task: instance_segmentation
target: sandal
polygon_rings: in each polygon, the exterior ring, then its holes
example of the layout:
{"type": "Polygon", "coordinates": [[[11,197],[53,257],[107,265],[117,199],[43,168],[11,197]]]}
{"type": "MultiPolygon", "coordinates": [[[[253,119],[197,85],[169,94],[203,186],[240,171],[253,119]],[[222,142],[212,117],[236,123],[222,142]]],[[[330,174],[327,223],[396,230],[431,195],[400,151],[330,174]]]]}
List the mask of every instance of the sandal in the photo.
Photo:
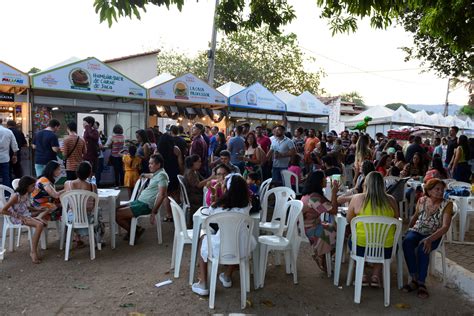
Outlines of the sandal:
{"type": "Polygon", "coordinates": [[[369,279],[368,281],[368,276],[365,274],[363,274],[362,281],[362,286],[365,287],[369,286],[370,284],[369,279]]]}
{"type": "Polygon", "coordinates": [[[410,283],[403,286],[402,291],[406,292],[404,293],[409,293],[414,291],[418,289],[418,283],[415,281],[411,281],[410,283]]]}
{"type": "Polygon", "coordinates": [[[371,282],[370,286],[376,288],[381,288],[381,284],[380,279],[378,275],[372,275],[371,277],[370,284],[371,282]]]}
{"type": "Polygon", "coordinates": [[[319,268],[319,269],[325,273],[327,273],[327,271],[326,262],[324,257],[318,256],[314,254],[312,256],[313,259],[316,263],[319,268]]]}
{"type": "Polygon", "coordinates": [[[425,299],[429,298],[429,294],[425,285],[423,284],[424,285],[419,285],[418,288],[417,297],[421,299],[425,299]]]}

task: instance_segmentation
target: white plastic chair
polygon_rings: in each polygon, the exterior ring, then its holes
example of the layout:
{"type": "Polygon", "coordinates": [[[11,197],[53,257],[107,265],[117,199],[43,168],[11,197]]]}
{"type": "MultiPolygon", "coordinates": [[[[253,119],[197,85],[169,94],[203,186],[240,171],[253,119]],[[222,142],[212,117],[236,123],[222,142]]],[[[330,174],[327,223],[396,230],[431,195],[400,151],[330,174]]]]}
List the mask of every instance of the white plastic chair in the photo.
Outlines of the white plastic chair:
{"type": "MultiPolygon", "coordinates": [[[[138,223],[139,220],[148,219],[148,221],[151,215],[152,217],[152,214],[146,214],[148,215],[143,215],[136,217],[132,217],[131,222],[130,228],[129,245],[133,247],[135,243],[136,231],[138,223]]],[[[155,216],[157,234],[158,244],[162,244],[162,234],[161,211],[161,206],[160,208],[155,216]]],[[[137,199],[141,193],[141,191],[145,188],[147,180],[149,179],[142,178],[141,181],[140,187],[137,194],[138,194],[135,199],[137,199]]]]}
{"type": "Polygon", "coordinates": [[[169,197],[174,221],[175,232],[174,233],[173,247],[171,261],[171,269],[174,269],[174,277],[177,278],[179,277],[180,267],[185,243],[186,244],[192,244],[193,234],[193,230],[191,229],[188,230],[186,226],[185,215],[183,209],[179,206],[175,200],[169,197]]]}
{"type": "MultiPolygon", "coordinates": [[[[44,228],[40,237],[40,243],[41,249],[47,249],[48,239],[48,227],[44,228]]],[[[48,224],[52,222],[55,224],[57,232],[58,240],[60,240],[61,229],[61,225],[59,221],[49,221],[48,224]]],[[[20,179],[14,179],[12,182],[12,186],[14,190],[16,190],[18,186],[20,179]]],[[[19,245],[21,230],[19,230],[18,234],[17,247],[19,247],[19,245]]],[[[28,232],[29,236],[30,244],[31,247],[31,232],[28,232]]],[[[26,226],[22,226],[23,229],[26,226]]]]}
{"type": "MultiPolygon", "coordinates": [[[[474,201],[465,197],[467,199],[467,203],[459,201],[460,200],[455,200],[455,204],[459,213],[458,219],[459,221],[459,240],[462,241],[464,240],[464,235],[463,237],[462,232],[466,233],[470,227],[470,216],[474,216],[474,204],[473,206],[474,201]]],[[[469,183],[458,181],[452,181],[447,184],[447,189],[460,188],[465,188],[471,191],[471,184],[469,183]]]]}
{"type": "Polygon", "coordinates": [[[135,184],[134,188],[131,195],[130,200],[126,201],[120,201],[120,204],[121,206],[126,205],[136,200],[143,189],[143,184],[145,184],[148,179],[140,178],[135,184]],[[143,181],[144,180],[146,181],[143,181]]]}
{"type": "Polygon", "coordinates": [[[178,175],[178,180],[180,184],[180,194],[182,206],[182,209],[186,212],[187,210],[190,206],[190,204],[187,192],[185,183],[184,176],[180,175],[178,175]]]}
{"type": "Polygon", "coordinates": [[[284,236],[284,226],[282,222],[277,233],[273,235],[269,235],[259,236],[258,240],[260,247],[260,287],[264,287],[264,282],[268,257],[269,250],[282,251],[285,253],[286,271],[287,274],[293,273],[293,278],[294,284],[298,284],[297,275],[297,258],[301,242],[306,239],[304,235],[305,233],[302,213],[303,203],[298,200],[291,200],[286,203],[285,208],[289,208],[288,223],[286,234],[284,236]]]}
{"type": "Polygon", "coordinates": [[[470,190],[471,190],[471,184],[466,182],[456,181],[452,181],[447,184],[447,188],[450,189],[464,187],[470,190]]]}
{"type": "Polygon", "coordinates": [[[360,303],[361,296],[362,282],[365,262],[375,263],[379,263],[383,264],[384,306],[390,306],[390,265],[392,260],[395,256],[397,245],[401,231],[402,225],[401,221],[397,219],[383,216],[357,216],[351,220],[352,247],[350,255],[350,259],[347,280],[347,287],[352,281],[355,260],[356,264],[355,284],[354,297],[354,303],[360,303]],[[366,240],[365,253],[364,257],[357,256],[356,252],[357,244],[357,234],[356,227],[357,223],[361,223],[365,232],[366,240]],[[390,259],[385,259],[384,254],[385,250],[384,246],[390,230],[391,226],[395,226],[394,243],[392,249],[392,253],[390,259]]]}
{"type": "MultiPolygon", "coordinates": [[[[21,229],[26,229],[28,233],[28,237],[30,244],[31,249],[31,231],[30,227],[20,224],[13,224],[10,219],[10,216],[6,215],[3,215],[4,219],[2,233],[2,240],[1,247],[0,251],[2,260],[3,260],[3,255],[6,250],[5,247],[7,236],[7,232],[9,232],[9,244],[8,249],[11,253],[13,251],[15,246],[18,247],[20,246],[21,229]],[[15,245],[14,244],[15,234],[15,230],[19,230],[18,231],[17,237],[15,245]]],[[[5,193],[8,192],[11,194],[14,194],[14,191],[10,188],[4,185],[0,185],[0,207],[2,208],[7,203],[7,199],[5,193]]]]}
{"type": "Polygon", "coordinates": [[[261,205],[262,209],[259,226],[259,229],[265,231],[269,232],[276,233],[280,227],[280,220],[286,223],[287,212],[287,208],[284,207],[287,201],[296,197],[295,193],[292,189],[285,187],[277,187],[267,191],[262,200],[261,205]],[[267,223],[268,200],[271,195],[275,195],[275,204],[271,221],[267,223]]]}
{"type": "Polygon", "coordinates": [[[207,206],[209,206],[206,201],[206,198],[208,190],[207,186],[204,186],[203,189],[203,206],[209,207],[207,206]]]}
{"type": "Polygon", "coordinates": [[[239,264],[241,289],[241,308],[244,309],[246,305],[246,294],[250,289],[249,263],[251,239],[251,235],[253,228],[253,220],[247,215],[235,212],[223,212],[209,216],[205,221],[204,225],[207,236],[208,250],[208,266],[210,269],[210,287],[209,308],[214,310],[215,300],[215,296],[218,268],[219,264],[228,265],[234,265],[239,264]],[[209,224],[217,224],[219,228],[220,240],[220,244],[219,253],[213,253],[211,237],[213,230],[209,224]],[[246,245],[241,245],[241,241],[246,241],[246,245]],[[245,235],[240,234],[245,231],[245,235]],[[244,253],[240,252],[244,249],[244,253]]]}
{"type": "Polygon", "coordinates": [[[259,197],[262,199],[266,193],[269,189],[271,184],[272,178],[268,178],[270,179],[265,180],[261,185],[259,189],[259,197]]]}
{"type": "Polygon", "coordinates": [[[299,179],[297,175],[295,173],[288,170],[283,170],[282,169],[281,174],[283,181],[283,186],[288,188],[293,189],[293,185],[291,183],[292,181],[290,180],[294,179],[295,185],[294,184],[295,190],[294,189],[296,196],[300,196],[301,194],[299,191],[299,179]]]}
{"type": "MultiPolygon", "coordinates": [[[[94,227],[98,222],[98,210],[99,198],[96,193],[84,190],[73,190],[65,193],[60,196],[60,200],[63,208],[62,214],[63,227],[67,226],[67,233],[65,256],[65,261],[68,261],[69,257],[70,248],[72,240],[72,234],[74,229],[83,228],[88,228],[89,232],[90,256],[91,260],[95,259],[95,240],[94,227]],[[92,198],[94,200],[93,215],[94,223],[89,223],[87,208],[88,201],[92,198]],[[71,210],[73,214],[73,218],[72,222],[68,222],[67,210],[71,210]]],[[[61,236],[61,244],[63,244],[63,233],[61,236]]]]}

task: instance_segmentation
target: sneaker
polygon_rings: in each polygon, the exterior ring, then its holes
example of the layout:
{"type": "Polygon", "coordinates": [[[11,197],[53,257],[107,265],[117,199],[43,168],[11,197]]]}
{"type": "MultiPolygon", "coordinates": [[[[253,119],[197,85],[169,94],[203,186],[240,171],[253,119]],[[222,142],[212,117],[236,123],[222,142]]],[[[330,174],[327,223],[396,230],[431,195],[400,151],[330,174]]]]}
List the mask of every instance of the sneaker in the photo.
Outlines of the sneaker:
{"type": "Polygon", "coordinates": [[[233,287],[232,286],[232,282],[231,278],[227,277],[224,273],[220,273],[219,275],[219,279],[224,287],[227,288],[233,287]]]}
{"type": "Polygon", "coordinates": [[[206,288],[204,284],[200,282],[199,282],[192,284],[192,291],[197,294],[202,296],[206,296],[209,295],[209,290],[207,289],[206,288]]]}

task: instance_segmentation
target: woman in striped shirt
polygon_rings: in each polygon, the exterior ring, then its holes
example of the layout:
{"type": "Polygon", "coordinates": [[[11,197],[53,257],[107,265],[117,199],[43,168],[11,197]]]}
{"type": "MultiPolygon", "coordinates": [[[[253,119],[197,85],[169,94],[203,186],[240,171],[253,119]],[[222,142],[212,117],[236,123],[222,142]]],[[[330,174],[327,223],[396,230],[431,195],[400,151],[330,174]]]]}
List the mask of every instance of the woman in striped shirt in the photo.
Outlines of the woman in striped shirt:
{"type": "Polygon", "coordinates": [[[123,128],[120,124],[116,124],[113,129],[113,135],[109,137],[107,141],[105,146],[111,149],[109,160],[109,165],[113,166],[115,181],[115,186],[122,186],[124,181],[124,172],[123,168],[121,152],[124,147],[124,143],[125,139],[123,133],[123,128]]]}

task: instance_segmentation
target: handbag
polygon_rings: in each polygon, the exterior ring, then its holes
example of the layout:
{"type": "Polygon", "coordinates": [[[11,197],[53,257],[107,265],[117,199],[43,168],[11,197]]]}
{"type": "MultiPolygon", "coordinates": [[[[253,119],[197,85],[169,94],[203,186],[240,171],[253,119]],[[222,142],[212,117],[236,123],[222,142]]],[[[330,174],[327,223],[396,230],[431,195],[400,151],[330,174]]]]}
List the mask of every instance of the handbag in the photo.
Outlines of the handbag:
{"type": "Polygon", "coordinates": [[[66,156],[65,154],[63,161],[65,169],[66,168],[67,162],[68,157],[73,153],[76,148],[80,137],[78,136],[77,138],[74,146],[70,153],[69,152],[66,156]]]}

